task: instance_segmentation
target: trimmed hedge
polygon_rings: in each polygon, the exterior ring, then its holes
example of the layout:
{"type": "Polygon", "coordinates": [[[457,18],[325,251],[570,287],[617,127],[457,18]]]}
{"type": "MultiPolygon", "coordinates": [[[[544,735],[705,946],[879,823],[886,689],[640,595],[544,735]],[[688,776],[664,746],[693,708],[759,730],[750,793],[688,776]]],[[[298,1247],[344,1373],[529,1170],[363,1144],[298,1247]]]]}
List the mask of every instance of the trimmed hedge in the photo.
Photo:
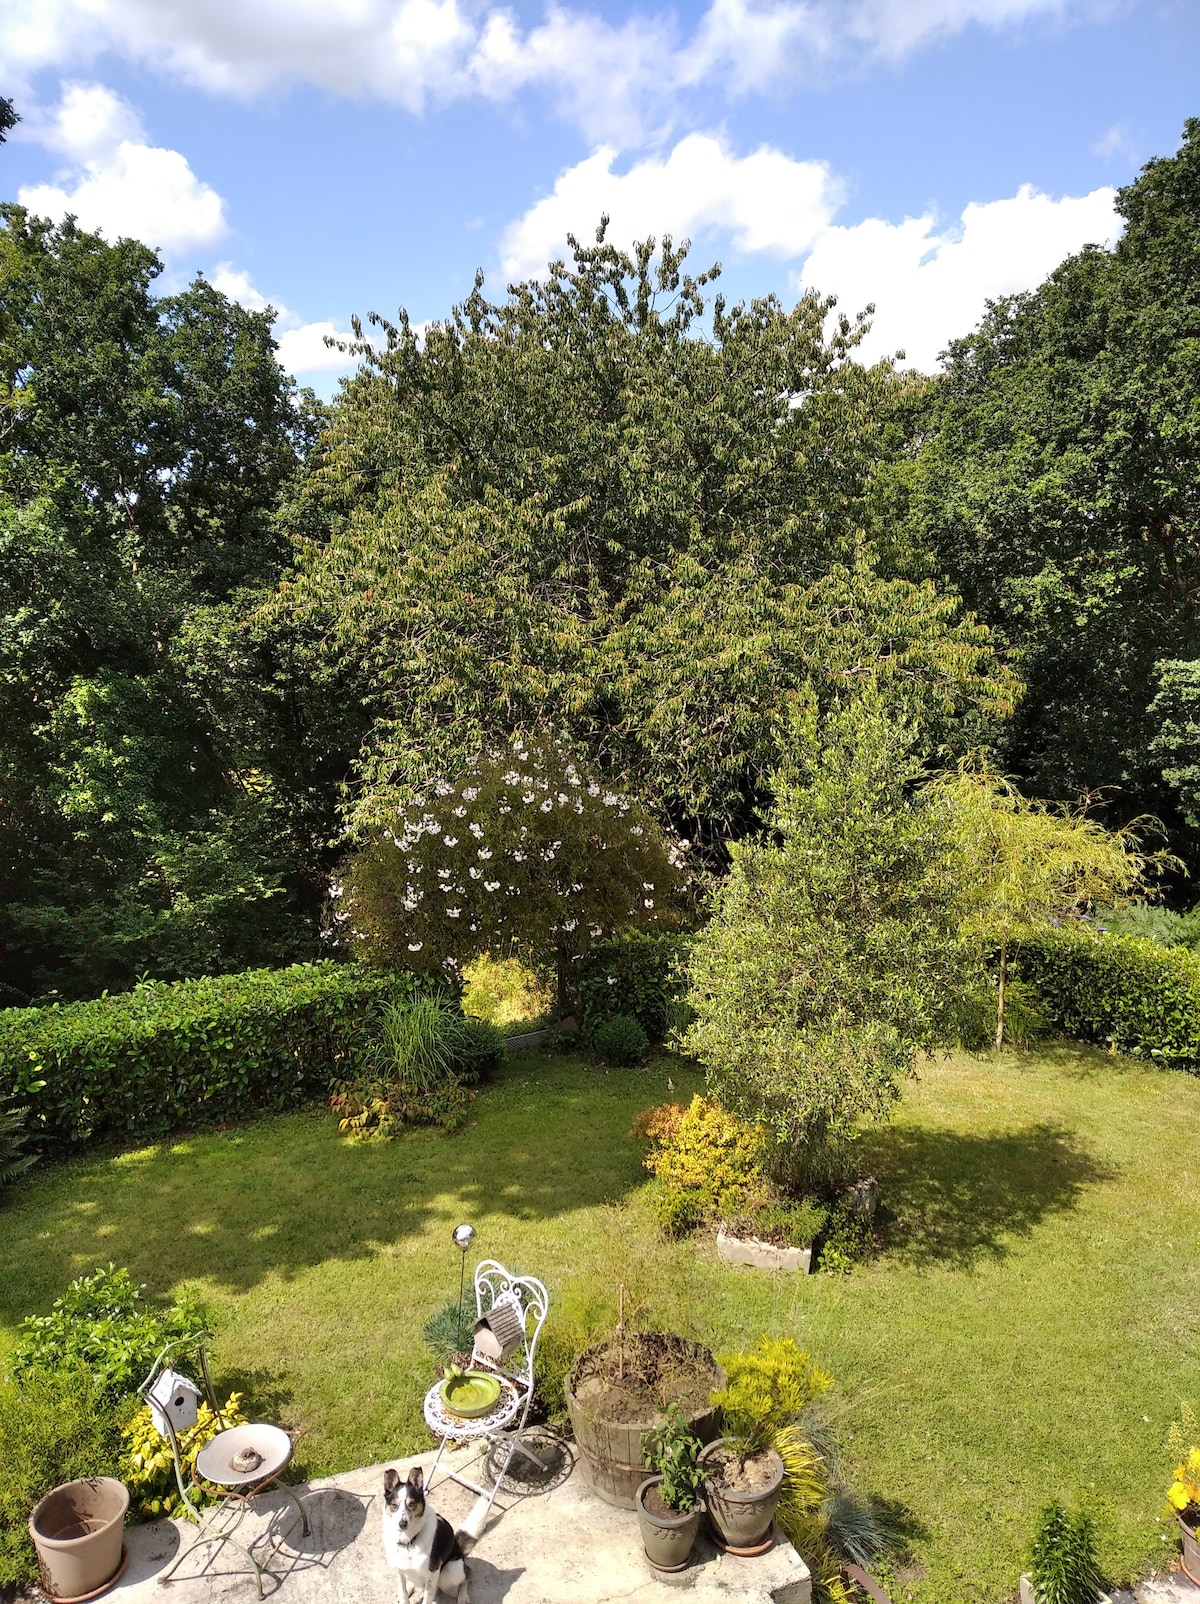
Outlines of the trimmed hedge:
{"type": "Polygon", "coordinates": [[[623,1015],[635,1017],[651,1041],[662,1041],[673,1022],[687,986],[684,968],[691,945],[690,936],[636,932],[599,942],[585,957],[579,982],[585,1035],[591,1035],[602,1022],[623,1015]]]}
{"type": "Polygon", "coordinates": [[[10,1097],[28,1108],[28,1141],[43,1151],[73,1149],[92,1140],[232,1120],[292,1107],[325,1093],[331,1083],[364,1068],[375,1041],[373,1026],[385,1004],[410,998],[419,986],[415,978],[328,961],[176,983],[144,983],[132,992],[81,1003],[0,1011],[0,1102],[10,1097]]]}
{"type": "Polygon", "coordinates": [[[1073,1038],[1110,1046],[1123,1053],[1186,1069],[1200,1072],[1200,955],[1180,947],[1164,947],[1146,939],[1110,934],[1098,934],[1074,927],[1045,932],[1020,943],[1013,972],[1033,988],[1053,1027],[1073,1038]]]}

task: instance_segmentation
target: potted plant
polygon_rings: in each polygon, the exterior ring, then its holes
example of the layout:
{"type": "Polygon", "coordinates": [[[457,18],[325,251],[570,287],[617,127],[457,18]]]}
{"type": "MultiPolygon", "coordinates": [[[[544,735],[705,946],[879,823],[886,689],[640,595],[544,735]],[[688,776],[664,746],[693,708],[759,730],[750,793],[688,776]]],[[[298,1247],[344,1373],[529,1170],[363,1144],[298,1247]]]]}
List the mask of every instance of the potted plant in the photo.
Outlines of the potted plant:
{"type": "Polygon", "coordinates": [[[1101,1588],[1101,1577],[1095,1549],[1095,1532],[1093,1519],[1083,1511],[1071,1516],[1056,1499],[1043,1512],[1030,1550],[1030,1570],[1020,1578],[1020,1604],[1112,1604],[1101,1588]]]}
{"type": "Polygon", "coordinates": [[[636,1496],[638,1519],[647,1560],[658,1570],[679,1571],[686,1567],[692,1551],[701,1515],[700,1493],[705,1474],[698,1463],[703,1444],[687,1424],[677,1404],[671,1404],[661,1425],[643,1438],[643,1463],[653,1474],[639,1485],[636,1496]]]}
{"type": "Polygon", "coordinates": [[[717,1437],[721,1412],[709,1396],[724,1384],[725,1375],[709,1349],[674,1335],[655,1333],[625,1333],[622,1320],[613,1338],[589,1348],[576,1359],[564,1382],[565,1398],[575,1440],[594,1491],[607,1502],[625,1510],[637,1508],[637,1491],[645,1478],[642,1439],[672,1403],[677,1403],[688,1429],[704,1443],[717,1437]]]}
{"type": "Polygon", "coordinates": [[[1168,1492],[1167,1514],[1177,1519],[1182,1545],[1182,1569],[1190,1580],[1200,1586],[1200,1449],[1187,1441],[1195,1437],[1197,1426],[1196,1416],[1189,1406],[1183,1405],[1182,1423],[1172,1423],[1167,1437],[1167,1448],[1178,1460],[1168,1492]]]}

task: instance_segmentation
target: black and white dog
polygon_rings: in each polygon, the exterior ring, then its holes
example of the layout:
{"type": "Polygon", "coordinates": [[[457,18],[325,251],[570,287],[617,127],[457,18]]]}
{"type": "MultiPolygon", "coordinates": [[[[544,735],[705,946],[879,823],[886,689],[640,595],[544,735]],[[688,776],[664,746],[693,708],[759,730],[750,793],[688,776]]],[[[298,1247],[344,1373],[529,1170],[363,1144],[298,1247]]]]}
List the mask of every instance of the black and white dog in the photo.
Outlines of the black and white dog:
{"type": "Polygon", "coordinates": [[[395,1468],[385,1470],[382,1538],[386,1560],[399,1571],[398,1604],[435,1604],[439,1589],[455,1595],[456,1604],[469,1604],[467,1567],[459,1540],[449,1522],[425,1503],[423,1471],[415,1466],[403,1482],[395,1468]]]}

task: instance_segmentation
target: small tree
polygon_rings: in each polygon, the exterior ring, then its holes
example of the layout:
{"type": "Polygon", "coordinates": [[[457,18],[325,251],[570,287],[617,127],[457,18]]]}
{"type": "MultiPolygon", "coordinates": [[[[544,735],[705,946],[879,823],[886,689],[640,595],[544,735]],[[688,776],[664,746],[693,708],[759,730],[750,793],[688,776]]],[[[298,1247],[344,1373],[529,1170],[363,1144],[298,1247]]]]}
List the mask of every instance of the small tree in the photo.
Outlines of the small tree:
{"type": "Polygon", "coordinates": [[[336,922],[345,940],[363,961],[421,970],[461,965],[482,953],[507,954],[515,948],[556,973],[559,1009],[565,1008],[572,967],[592,944],[621,928],[676,924],[683,844],[670,841],[645,808],[586,775],[562,745],[516,738],[507,750],[483,754],[452,781],[443,780],[405,807],[353,857],[344,876],[332,886],[336,922]]]}
{"type": "Polygon", "coordinates": [[[1143,886],[1150,858],[1138,851],[1138,837],[1132,826],[1113,833],[1088,816],[1088,798],[1074,809],[1056,807],[1022,796],[1011,782],[986,767],[965,765],[939,779],[934,788],[944,802],[959,842],[964,932],[977,938],[999,939],[1000,951],[995,1040],[997,1049],[1004,1043],[1006,990],[1012,946],[1035,930],[1078,915],[1096,902],[1119,908],[1143,886]]]}
{"type": "Polygon", "coordinates": [[[793,770],[776,776],[772,836],[736,845],[730,874],[718,892],[712,920],[695,941],[690,967],[689,1001],[697,1014],[685,1044],[706,1066],[710,1091],[726,1107],[773,1130],[779,1165],[793,1182],[821,1179],[839,1166],[843,1145],[860,1120],[886,1117],[920,1050],[934,1044],[944,1001],[958,986],[963,963],[957,927],[956,845],[937,797],[915,784],[921,773],[910,733],[889,723],[874,708],[857,704],[833,717],[822,740],[810,728],[793,770]]]}

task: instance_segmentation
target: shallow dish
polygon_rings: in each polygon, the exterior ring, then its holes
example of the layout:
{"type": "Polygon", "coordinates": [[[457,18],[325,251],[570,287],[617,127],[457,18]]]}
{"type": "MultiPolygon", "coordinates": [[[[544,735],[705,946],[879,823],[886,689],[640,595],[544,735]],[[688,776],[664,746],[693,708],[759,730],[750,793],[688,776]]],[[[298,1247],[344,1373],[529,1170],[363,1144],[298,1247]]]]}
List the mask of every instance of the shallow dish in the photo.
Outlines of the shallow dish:
{"type": "Polygon", "coordinates": [[[448,1412],[462,1419],[474,1419],[489,1414],[495,1407],[501,1395],[501,1384],[498,1378],[481,1371],[467,1371],[462,1374],[443,1381],[440,1390],[442,1402],[448,1412]]]}

